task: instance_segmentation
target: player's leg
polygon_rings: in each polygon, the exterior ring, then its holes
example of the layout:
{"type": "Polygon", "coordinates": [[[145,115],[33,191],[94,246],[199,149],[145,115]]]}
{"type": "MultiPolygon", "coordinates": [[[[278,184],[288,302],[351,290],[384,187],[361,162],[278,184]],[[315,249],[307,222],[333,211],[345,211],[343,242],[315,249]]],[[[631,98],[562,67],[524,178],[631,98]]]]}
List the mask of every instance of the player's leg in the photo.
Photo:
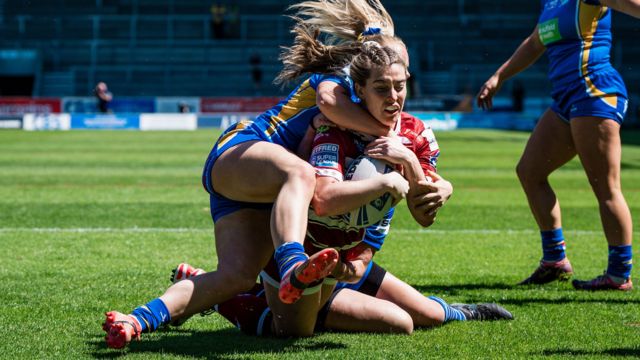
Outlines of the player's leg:
{"type": "Polygon", "coordinates": [[[440,298],[433,296],[426,297],[410,285],[378,266],[384,273],[383,279],[375,295],[378,298],[387,300],[397,305],[410,314],[416,327],[427,327],[436,326],[451,321],[480,320],[511,320],[513,317],[510,312],[498,305],[486,303],[482,304],[454,304],[450,305],[440,298]]]}
{"type": "Polygon", "coordinates": [[[258,275],[270,259],[273,252],[273,247],[269,234],[269,222],[270,214],[268,210],[242,209],[218,219],[215,230],[218,265],[216,271],[206,273],[174,284],[160,297],[132,311],[135,322],[125,315],[115,312],[108,312],[103,328],[107,333],[107,344],[112,347],[123,347],[141,332],[152,332],[162,325],[209,309],[214,305],[221,303],[235,295],[252,288],[258,275]]]}
{"type": "Polygon", "coordinates": [[[561,213],[559,202],[548,180],[549,175],[555,170],[573,158],[576,154],[571,134],[570,126],[564,121],[553,110],[548,109],[541,117],[528,142],[517,166],[516,171],[529,203],[530,209],[540,229],[543,253],[543,257],[540,265],[529,278],[519,284],[543,284],[557,279],[566,280],[572,275],[572,268],[565,255],[564,237],[562,231],[561,213]]]}
{"type": "Polygon", "coordinates": [[[298,300],[294,303],[283,301],[283,290],[279,287],[283,283],[272,277],[265,270],[262,274],[266,298],[273,316],[272,334],[279,337],[293,336],[302,337],[313,335],[318,313],[335,287],[333,283],[329,286],[323,286],[326,277],[330,275],[338,262],[339,254],[335,249],[329,248],[311,255],[308,260],[293,270],[301,270],[301,273],[288,277],[302,283],[298,286],[305,289],[297,296],[298,300]]]}
{"type": "Polygon", "coordinates": [[[598,201],[601,220],[609,247],[609,264],[605,275],[596,278],[590,281],[574,281],[574,286],[579,289],[592,290],[604,290],[609,289],[630,290],[632,286],[630,276],[632,265],[632,218],[627,204],[621,190],[620,175],[621,154],[620,125],[614,120],[595,117],[579,117],[571,120],[571,129],[577,151],[594,193],[598,201]]]}
{"type": "Polygon", "coordinates": [[[347,288],[336,291],[325,308],[326,313],[321,313],[319,320],[322,324],[322,328],[334,330],[356,332],[393,333],[398,333],[411,334],[414,328],[411,316],[399,306],[389,301],[381,299],[347,288]]]}
{"type": "Polygon", "coordinates": [[[427,327],[440,325],[445,322],[445,308],[439,303],[432,299],[426,297],[414,288],[399,279],[389,272],[385,272],[383,280],[380,287],[375,296],[381,299],[387,300],[397,305],[410,314],[416,327],[427,327]]]}
{"type": "Polygon", "coordinates": [[[240,143],[227,150],[218,157],[211,171],[213,189],[218,193],[230,199],[244,202],[273,203],[271,218],[271,232],[274,248],[276,249],[275,256],[282,279],[297,264],[306,259],[302,244],[306,231],[308,209],[315,186],[315,172],[312,166],[281,146],[262,141],[240,143]]]}

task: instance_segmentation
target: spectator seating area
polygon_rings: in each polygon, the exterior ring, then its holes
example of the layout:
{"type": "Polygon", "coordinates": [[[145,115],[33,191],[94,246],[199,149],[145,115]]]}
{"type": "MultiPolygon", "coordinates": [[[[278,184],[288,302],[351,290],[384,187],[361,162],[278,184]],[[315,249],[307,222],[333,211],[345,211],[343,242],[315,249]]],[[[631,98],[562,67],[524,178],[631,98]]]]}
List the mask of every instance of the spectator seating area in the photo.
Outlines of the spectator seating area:
{"type": "MultiPolygon", "coordinates": [[[[40,52],[43,63],[43,74],[33,95],[46,96],[88,96],[97,81],[106,81],[113,92],[119,95],[136,96],[228,96],[277,95],[286,91],[270,83],[281,67],[278,58],[280,46],[290,44],[292,39],[289,33],[290,21],[284,14],[291,1],[277,0],[234,0],[218,1],[194,0],[56,0],[38,1],[0,0],[0,49],[35,49],[40,52]],[[223,35],[212,26],[210,8],[213,3],[225,4],[223,35]],[[263,74],[262,86],[258,89],[252,84],[250,59],[255,53],[260,55],[263,74]]],[[[419,95],[457,94],[476,91],[479,86],[534,28],[539,10],[539,1],[469,0],[386,0],[385,5],[394,18],[397,32],[409,46],[412,59],[412,72],[419,87],[419,95]]],[[[638,93],[640,81],[640,21],[621,14],[614,14],[613,62],[625,77],[631,92],[638,93]]],[[[519,76],[528,94],[543,95],[548,91],[545,70],[546,59],[519,76]]]]}

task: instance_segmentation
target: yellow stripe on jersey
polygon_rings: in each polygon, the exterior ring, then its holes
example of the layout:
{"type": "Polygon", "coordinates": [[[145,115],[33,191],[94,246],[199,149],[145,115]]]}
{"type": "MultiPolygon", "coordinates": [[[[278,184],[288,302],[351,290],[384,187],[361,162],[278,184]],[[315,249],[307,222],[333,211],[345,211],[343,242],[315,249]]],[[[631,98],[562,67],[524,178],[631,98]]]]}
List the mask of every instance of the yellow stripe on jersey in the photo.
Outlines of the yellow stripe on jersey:
{"type": "Polygon", "coordinates": [[[585,77],[585,83],[587,87],[587,91],[591,96],[602,97],[605,102],[611,106],[616,107],[617,105],[617,96],[610,97],[605,93],[596,87],[591,78],[587,75],[590,51],[593,45],[593,39],[600,19],[607,10],[606,6],[599,6],[587,5],[578,0],[579,12],[579,26],[583,42],[583,50],[580,69],[581,75],[585,77]]]}
{"type": "Polygon", "coordinates": [[[583,42],[583,46],[580,71],[581,71],[581,76],[585,76],[587,74],[588,70],[589,57],[591,49],[593,45],[593,39],[598,26],[599,20],[606,8],[602,6],[596,6],[584,4],[582,1],[578,1],[578,24],[581,37],[583,42]]]}
{"type": "Polygon", "coordinates": [[[299,87],[297,92],[291,96],[287,103],[283,105],[278,114],[270,117],[269,127],[265,131],[266,136],[272,136],[276,131],[277,127],[281,124],[287,121],[302,111],[316,105],[316,90],[310,86],[309,78],[299,87]]]}
{"type": "Polygon", "coordinates": [[[222,147],[228,142],[236,136],[239,131],[241,131],[246,128],[253,123],[251,122],[253,121],[245,120],[241,120],[241,121],[237,123],[235,128],[231,131],[223,136],[222,136],[218,142],[218,148],[222,147]]]}

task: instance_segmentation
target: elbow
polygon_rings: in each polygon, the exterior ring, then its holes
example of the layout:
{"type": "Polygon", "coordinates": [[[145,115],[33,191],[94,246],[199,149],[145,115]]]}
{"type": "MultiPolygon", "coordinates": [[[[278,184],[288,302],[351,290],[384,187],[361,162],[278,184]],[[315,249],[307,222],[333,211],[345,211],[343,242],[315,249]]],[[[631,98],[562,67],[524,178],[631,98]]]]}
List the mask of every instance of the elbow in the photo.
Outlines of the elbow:
{"type": "Polygon", "coordinates": [[[321,196],[317,194],[314,194],[311,203],[314,212],[317,216],[322,217],[329,216],[329,209],[328,202],[321,196]]]}
{"type": "Polygon", "coordinates": [[[336,107],[337,103],[336,98],[335,96],[326,91],[321,91],[317,93],[316,102],[319,108],[323,113],[328,110],[330,110],[335,107],[336,107]]]}

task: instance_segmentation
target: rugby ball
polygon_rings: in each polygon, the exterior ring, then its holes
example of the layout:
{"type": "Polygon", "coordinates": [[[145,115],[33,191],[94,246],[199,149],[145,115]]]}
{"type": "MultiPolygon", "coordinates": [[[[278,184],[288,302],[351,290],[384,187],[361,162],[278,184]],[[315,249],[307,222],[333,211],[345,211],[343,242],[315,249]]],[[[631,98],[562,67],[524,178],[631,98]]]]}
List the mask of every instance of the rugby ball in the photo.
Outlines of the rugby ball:
{"type": "MultiPolygon", "coordinates": [[[[397,204],[397,200],[387,192],[380,197],[366,204],[343,215],[343,219],[348,223],[350,227],[362,228],[379,222],[391,208],[397,204]]],[[[374,159],[363,155],[352,161],[345,175],[345,180],[360,180],[367,179],[395,171],[394,167],[390,164],[382,160],[374,159]]]]}

